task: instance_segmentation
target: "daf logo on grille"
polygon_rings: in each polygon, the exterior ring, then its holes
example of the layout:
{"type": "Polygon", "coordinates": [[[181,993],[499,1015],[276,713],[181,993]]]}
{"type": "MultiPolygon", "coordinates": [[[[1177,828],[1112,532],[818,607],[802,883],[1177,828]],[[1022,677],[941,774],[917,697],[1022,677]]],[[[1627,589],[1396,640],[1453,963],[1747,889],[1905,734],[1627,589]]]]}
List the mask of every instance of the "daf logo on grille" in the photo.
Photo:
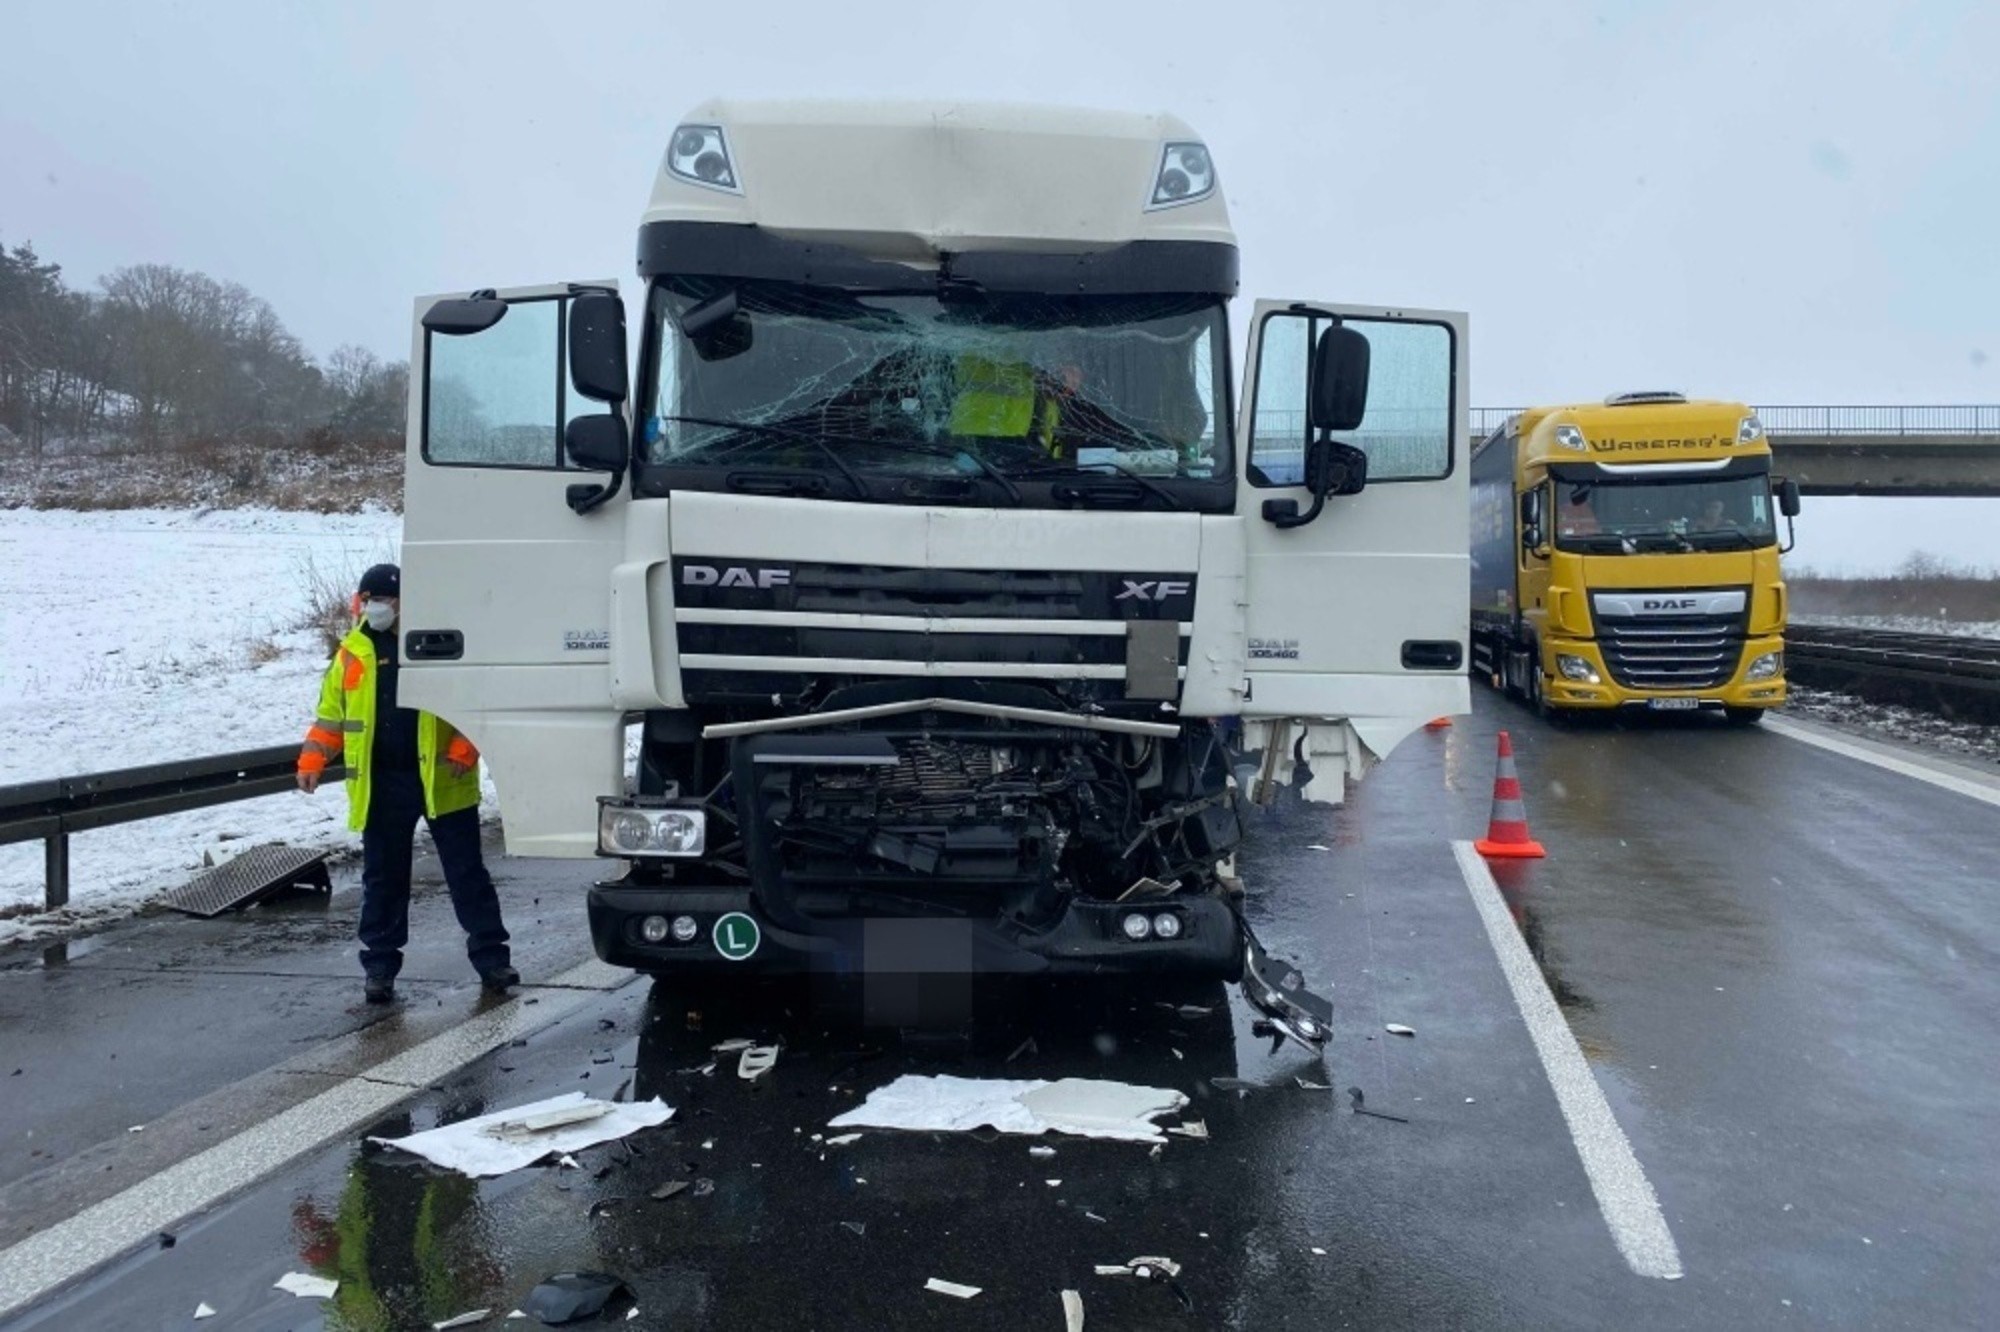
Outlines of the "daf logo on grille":
{"type": "Polygon", "coordinates": [[[1683,598],[1647,599],[1642,602],[1642,609],[1648,611],[1667,611],[1690,610],[1699,605],[1696,598],[1688,597],[1683,598]]]}
{"type": "Polygon", "coordinates": [[[1174,596],[1186,595],[1190,589],[1190,583],[1182,580],[1142,580],[1122,579],[1124,589],[1115,596],[1114,601],[1138,600],[1160,602],[1174,596]]]}
{"type": "Polygon", "coordinates": [[[776,568],[753,569],[740,566],[716,566],[689,564],[682,569],[682,584],[688,586],[708,586],[770,589],[790,585],[792,574],[790,569],[776,568]]]}

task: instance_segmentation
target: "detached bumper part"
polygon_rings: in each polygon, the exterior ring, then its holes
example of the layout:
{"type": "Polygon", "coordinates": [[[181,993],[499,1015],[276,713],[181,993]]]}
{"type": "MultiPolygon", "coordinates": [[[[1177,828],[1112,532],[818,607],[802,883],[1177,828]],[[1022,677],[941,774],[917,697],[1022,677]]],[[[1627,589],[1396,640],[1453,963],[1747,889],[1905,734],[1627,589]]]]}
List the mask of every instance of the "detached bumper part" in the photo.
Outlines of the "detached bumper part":
{"type": "Polygon", "coordinates": [[[1271,957],[1246,923],[1240,922],[1246,961],[1241,985],[1246,999],[1265,1016],[1278,1033],[1315,1052],[1323,1048],[1331,1036],[1332,1003],[1306,988],[1302,974],[1290,964],[1271,957]]]}

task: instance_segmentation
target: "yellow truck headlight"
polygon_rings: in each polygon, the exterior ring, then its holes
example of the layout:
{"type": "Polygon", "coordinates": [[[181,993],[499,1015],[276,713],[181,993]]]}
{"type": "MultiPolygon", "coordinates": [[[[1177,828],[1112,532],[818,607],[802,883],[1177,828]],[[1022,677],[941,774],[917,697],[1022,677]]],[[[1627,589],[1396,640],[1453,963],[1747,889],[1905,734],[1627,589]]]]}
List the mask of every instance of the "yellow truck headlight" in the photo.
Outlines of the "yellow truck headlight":
{"type": "Polygon", "coordinates": [[[1780,675],[1783,667],[1783,652],[1771,652],[1760,655],[1751,662],[1745,674],[1745,680],[1751,682],[1773,679],[1780,675]]]}
{"type": "Polygon", "coordinates": [[[1554,432],[1554,442],[1561,448],[1576,451],[1587,451],[1587,439],[1581,429],[1573,425],[1559,425],[1554,432]]]}
{"type": "Polygon", "coordinates": [[[1577,656],[1558,653],[1556,660],[1558,672],[1564,679],[1581,683],[1596,684],[1602,682],[1598,672],[1588,660],[1577,656]]]}
{"type": "Polygon", "coordinates": [[[1765,431],[1760,419],[1755,413],[1741,417],[1737,434],[1737,445],[1746,445],[1763,438],[1765,431]]]}
{"type": "Polygon", "coordinates": [[[598,853],[616,857],[673,858],[701,857],[705,850],[705,811],[692,808],[635,805],[604,798],[599,802],[598,853]]]}

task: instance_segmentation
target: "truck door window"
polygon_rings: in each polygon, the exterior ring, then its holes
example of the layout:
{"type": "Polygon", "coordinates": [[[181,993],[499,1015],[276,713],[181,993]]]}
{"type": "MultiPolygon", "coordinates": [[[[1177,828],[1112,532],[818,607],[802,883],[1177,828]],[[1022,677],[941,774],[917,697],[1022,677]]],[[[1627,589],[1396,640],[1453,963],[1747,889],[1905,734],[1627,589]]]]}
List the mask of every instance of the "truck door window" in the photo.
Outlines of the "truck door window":
{"type": "MultiPolygon", "coordinates": [[[[1443,324],[1351,318],[1342,320],[1370,342],[1370,376],[1366,416],[1356,431],[1336,433],[1336,438],[1363,450],[1369,458],[1368,483],[1441,479],[1451,473],[1451,421],[1455,409],[1454,352],[1451,328],[1443,324]]],[[[1326,317],[1280,310],[1266,318],[1260,342],[1248,472],[1252,484],[1265,487],[1302,485],[1305,446],[1308,440],[1307,393],[1311,348],[1327,322],[1326,317]]]]}
{"type": "Polygon", "coordinates": [[[561,336],[562,300],[513,302],[498,323],[478,333],[459,336],[428,335],[428,359],[424,414],[423,456],[432,464],[496,467],[558,468],[561,464],[560,435],[564,393],[561,336]]]}

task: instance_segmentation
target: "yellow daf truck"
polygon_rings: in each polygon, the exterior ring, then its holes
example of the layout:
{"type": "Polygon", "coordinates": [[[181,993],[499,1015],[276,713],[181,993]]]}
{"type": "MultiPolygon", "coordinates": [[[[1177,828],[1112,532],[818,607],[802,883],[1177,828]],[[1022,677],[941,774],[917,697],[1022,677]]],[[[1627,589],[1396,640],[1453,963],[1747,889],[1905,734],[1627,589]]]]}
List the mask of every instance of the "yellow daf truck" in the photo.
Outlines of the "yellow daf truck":
{"type": "Polygon", "coordinates": [[[1791,548],[1791,520],[1800,510],[1797,484],[1772,475],[1770,446],[1755,412],[1739,402],[1699,401],[1664,392],[1616,395],[1599,404],[1532,408],[1511,417],[1476,448],[1471,465],[1471,670],[1552,718],[1573,710],[1721,710],[1733,723],[1753,724],[1786,699],[1783,641],[1787,607],[1778,556],[1791,548]],[[1778,514],[1786,517],[1786,543],[1778,543],[1778,514]]]}

